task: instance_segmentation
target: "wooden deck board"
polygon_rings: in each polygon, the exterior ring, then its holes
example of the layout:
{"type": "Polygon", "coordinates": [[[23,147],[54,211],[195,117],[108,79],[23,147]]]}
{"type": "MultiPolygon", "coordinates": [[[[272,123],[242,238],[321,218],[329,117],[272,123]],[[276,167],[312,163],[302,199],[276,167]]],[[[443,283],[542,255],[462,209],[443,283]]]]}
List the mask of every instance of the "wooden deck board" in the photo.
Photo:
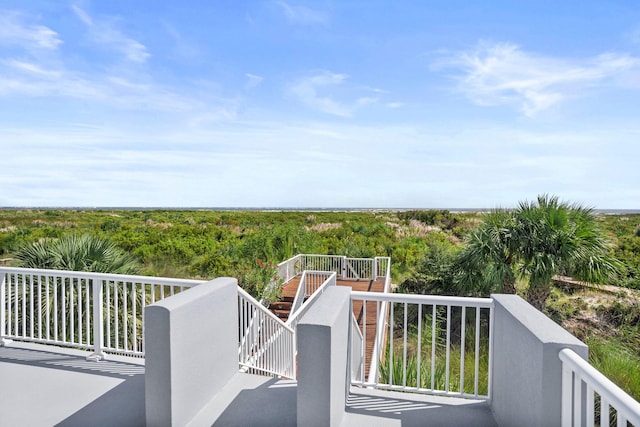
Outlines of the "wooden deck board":
{"type": "MultiPolygon", "coordinates": [[[[368,375],[369,366],[373,350],[375,339],[377,320],[377,303],[373,301],[367,302],[365,311],[363,308],[363,303],[360,301],[354,301],[353,306],[353,313],[357,320],[361,331],[365,335],[365,376],[368,375]],[[363,321],[366,320],[366,327],[363,321]]],[[[370,280],[338,279],[336,283],[339,286],[350,286],[354,291],[371,292],[384,292],[385,278],[379,278],[374,281],[370,280]]],[[[292,279],[283,286],[282,298],[294,298],[298,288],[301,278],[300,274],[292,279]]]]}

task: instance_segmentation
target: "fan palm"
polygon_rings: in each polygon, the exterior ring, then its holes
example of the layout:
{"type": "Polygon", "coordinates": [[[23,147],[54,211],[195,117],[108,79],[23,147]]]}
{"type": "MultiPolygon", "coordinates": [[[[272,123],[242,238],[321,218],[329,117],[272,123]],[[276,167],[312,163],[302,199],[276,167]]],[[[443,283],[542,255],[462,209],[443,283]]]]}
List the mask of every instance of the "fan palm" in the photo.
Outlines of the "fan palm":
{"type": "Polygon", "coordinates": [[[551,290],[552,278],[557,274],[570,275],[578,279],[594,283],[603,283],[614,279],[620,270],[620,263],[609,255],[611,245],[598,225],[596,217],[592,209],[580,205],[561,202],[555,197],[544,195],[538,197],[536,202],[521,202],[514,213],[520,257],[519,273],[529,279],[529,286],[527,292],[527,300],[536,308],[543,309],[551,290]]]}
{"type": "Polygon", "coordinates": [[[19,249],[15,256],[21,267],[32,268],[42,268],[62,270],[95,272],[119,274],[133,274],[137,272],[137,265],[134,259],[128,254],[119,249],[113,242],[93,235],[84,234],[82,235],[66,235],[59,239],[43,240],[29,244],[19,249]]]}
{"type": "MultiPolygon", "coordinates": [[[[85,234],[81,235],[68,235],[58,239],[43,240],[26,245],[19,249],[15,256],[19,261],[19,266],[27,268],[123,274],[135,274],[138,269],[135,260],[110,241],[93,235],[85,234]]],[[[49,322],[40,326],[43,330],[50,331],[53,339],[72,341],[73,328],[63,332],[53,325],[60,324],[72,325],[75,316],[82,318],[89,315],[86,310],[93,306],[92,295],[88,289],[87,279],[43,276],[34,276],[33,286],[27,286],[24,293],[13,293],[13,304],[22,305],[23,297],[35,306],[41,306],[49,322]],[[84,293],[89,301],[86,305],[80,303],[84,293]]],[[[121,306],[128,303],[142,307],[142,292],[135,287],[135,295],[127,296],[126,303],[122,292],[115,298],[109,301],[109,305],[121,306]]],[[[136,318],[126,319],[133,324],[139,323],[136,318]]],[[[104,320],[113,323],[116,319],[112,317],[104,320]]],[[[129,313],[120,312],[119,316],[130,316],[129,313]]],[[[83,333],[79,327],[74,333],[83,333]]],[[[111,330],[114,334],[117,328],[112,327],[111,330]]],[[[27,318],[23,320],[30,323],[31,319],[27,318]]],[[[108,312],[115,312],[111,306],[108,312]]],[[[124,318],[118,320],[123,323],[124,318]]],[[[37,323],[39,319],[32,319],[37,323]]],[[[104,314],[108,313],[105,307],[104,314]]]]}
{"type": "Polygon", "coordinates": [[[599,227],[593,210],[580,205],[561,202],[555,196],[541,195],[533,202],[521,202],[514,211],[497,210],[490,213],[476,231],[468,237],[467,244],[460,257],[458,279],[460,288],[467,291],[474,290],[478,293],[500,292],[515,293],[515,280],[518,276],[528,281],[527,300],[535,307],[542,310],[551,290],[552,278],[557,274],[570,275],[578,279],[600,284],[615,277],[619,273],[620,263],[609,255],[610,244],[599,227]]]}
{"type": "Polygon", "coordinates": [[[498,209],[488,214],[478,228],[468,236],[467,243],[456,264],[457,270],[456,280],[462,292],[468,294],[473,293],[486,294],[492,291],[506,293],[515,293],[515,283],[516,275],[514,269],[514,265],[519,253],[515,236],[515,220],[509,211],[498,209]]]}

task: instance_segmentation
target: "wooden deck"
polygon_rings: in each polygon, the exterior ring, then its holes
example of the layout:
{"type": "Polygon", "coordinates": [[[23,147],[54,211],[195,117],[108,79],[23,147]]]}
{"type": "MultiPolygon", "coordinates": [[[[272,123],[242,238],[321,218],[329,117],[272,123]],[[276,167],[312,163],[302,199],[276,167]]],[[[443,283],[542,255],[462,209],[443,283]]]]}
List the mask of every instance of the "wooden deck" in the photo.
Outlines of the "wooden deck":
{"type": "MultiPolygon", "coordinates": [[[[377,318],[376,301],[367,302],[366,307],[366,319],[364,315],[363,304],[360,300],[353,303],[353,312],[362,333],[366,330],[365,345],[365,377],[368,375],[369,365],[375,341],[377,318]],[[366,320],[366,329],[363,321],[366,320]]],[[[372,292],[384,292],[385,278],[383,277],[376,280],[338,279],[336,283],[339,286],[347,286],[351,287],[353,291],[372,292]]],[[[294,298],[298,288],[301,278],[301,274],[292,279],[283,286],[282,298],[294,298]]]]}

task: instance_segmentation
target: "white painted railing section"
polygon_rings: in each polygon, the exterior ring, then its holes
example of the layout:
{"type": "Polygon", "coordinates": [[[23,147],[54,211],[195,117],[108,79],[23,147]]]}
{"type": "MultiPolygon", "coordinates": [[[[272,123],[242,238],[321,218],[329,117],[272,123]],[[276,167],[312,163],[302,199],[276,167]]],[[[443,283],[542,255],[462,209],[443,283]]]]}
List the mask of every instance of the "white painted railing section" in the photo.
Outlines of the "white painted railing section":
{"type": "Polygon", "coordinates": [[[345,256],[333,255],[305,254],[300,254],[278,264],[278,270],[280,277],[284,278],[285,283],[304,271],[333,271],[337,273],[338,277],[343,279],[374,280],[380,277],[385,277],[389,271],[390,261],[390,257],[360,258],[349,258],[345,256]]]}
{"type": "Polygon", "coordinates": [[[374,280],[375,278],[374,259],[366,258],[345,258],[345,268],[343,272],[343,277],[349,279],[367,279],[374,280]]]}
{"type": "MultiPolygon", "coordinates": [[[[367,337],[367,329],[374,326],[368,317],[376,314],[380,317],[386,309],[383,304],[388,304],[388,324],[383,331],[377,330],[371,365],[377,364],[377,375],[369,375],[368,381],[362,377],[351,384],[384,389],[485,399],[490,399],[491,355],[491,329],[490,325],[493,303],[492,299],[353,292],[352,303],[361,302],[362,307],[356,315],[362,328],[361,334],[367,337]]],[[[362,361],[367,357],[362,349],[362,361]]]]}
{"type": "Polygon", "coordinates": [[[377,257],[374,259],[375,265],[376,278],[381,277],[386,277],[390,279],[390,265],[391,267],[390,257],[377,257]]]}
{"type": "Polygon", "coordinates": [[[238,353],[241,370],[251,373],[265,375],[281,376],[287,378],[295,378],[295,341],[294,330],[285,324],[276,316],[242,289],[238,287],[238,303],[239,327],[238,338],[239,346],[238,353]]]}
{"type": "Polygon", "coordinates": [[[4,339],[53,344],[61,346],[93,349],[95,356],[101,359],[103,352],[117,353],[138,356],[144,356],[144,340],[142,335],[145,306],[201,283],[201,281],[125,275],[38,269],[0,267],[0,338],[4,339]]]}
{"type": "Polygon", "coordinates": [[[358,322],[352,310],[349,335],[349,353],[351,381],[360,381],[364,378],[365,362],[365,340],[359,327],[358,322]]]}
{"type": "Polygon", "coordinates": [[[296,276],[301,273],[301,263],[302,255],[299,254],[287,260],[282,262],[277,265],[278,273],[279,277],[283,280],[283,283],[286,283],[296,276]]]}
{"type": "Polygon", "coordinates": [[[337,273],[341,278],[344,267],[344,256],[328,255],[304,254],[306,255],[301,255],[301,266],[302,270],[323,271],[332,271],[337,273]]]}
{"type": "MultiPolygon", "coordinates": [[[[296,307],[296,302],[293,303],[291,312],[286,324],[295,331],[297,330],[297,324],[302,315],[309,310],[309,309],[321,294],[330,286],[336,286],[336,278],[337,276],[335,272],[305,271],[303,274],[304,281],[312,284],[308,285],[301,280],[298,290],[300,295],[310,294],[309,299],[296,307]]],[[[298,300],[298,293],[296,296],[296,300],[298,300]]]]}
{"type": "Polygon", "coordinates": [[[618,427],[625,427],[629,424],[640,427],[640,404],[591,365],[570,349],[563,349],[559,354],[562,364],[562,426],[566,427],[588,425],[609,426],[614,418],[618,427]]]}
{"type": "MultiPolygon", "coordinates": [[[[376,332],[374,345],[372,349],[372,354],[380,354],[380,348],[383,343],[383,339],[385,335],[385,328],[388,323],[389,310],[388,309],[388,301],[384,300],[379,306],[376,328],[376,332]]],[[[385,277],[385,283],[383,291],[386,294],[391,292],[391,263],[389,257],[378,257],[376,261],[379,276],[385,277]],[[384,270],[380,269],[384,266],[384,270]]],[[[376,358],[372,358],[369,367],[368,378],[368,382],[373,383],[377,383],[379,374],[379,360],[376,358]]]]}

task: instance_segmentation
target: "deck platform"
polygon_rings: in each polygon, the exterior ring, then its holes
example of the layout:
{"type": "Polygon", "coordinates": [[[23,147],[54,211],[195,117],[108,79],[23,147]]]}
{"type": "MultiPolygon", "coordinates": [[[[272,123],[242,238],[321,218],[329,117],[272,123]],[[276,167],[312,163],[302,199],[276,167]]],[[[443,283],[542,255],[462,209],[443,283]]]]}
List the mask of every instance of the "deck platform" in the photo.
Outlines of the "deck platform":
{"type": "MultiPolygon", "coordinates": [[[[40,427],[61,426],[141,427],[145,426],[144,359],[109,355],[107,359],[99,362],[85,361],[88,352],[57,347],[15,342],[6,347],[0,347],[0,425],[40,427]]],[[[405,427],[425,425],[426,420],[432,426],[496,426],[487,402],[471,400],[364,389],[352,387],[346,404],[342,426],[400,426],[405,427]]],[[[192,424],[196,426],[210,426],[205,420],[216,419],[215,426],[296,426],[296,399],[297,383],[293,381],[238,373],[192,424]]]]}
{"type": "MultiPolygon", "coordinates": [[[[353,313],[357,321],[361,331],[365,337],[365,375],[368,374],[369,366],[375,341],[377,319],[377,303],[373,301],[367,303],[364,309],[362,301],[355,301],[353,305],[353,313]]],[[[384,292],[385,278],[381,277],[375,280],[363,279],[337,279],[336,286],[346,286],[351,287],[353,291],[366,292],[384,292]]],[[[298,275],[284,285],[282,295],[283,298],[294,298],[296,294],[302,275],[298,275]]]]}
{"type": "Polygon", "coordinates": [[[0,347],[0,426],[22,426],[39,427],[62,426],[66,427],[81,426],[145,426],[145,402],[144,359],[122,356],[108,355],[106,360],[95,362],[85,360],[91,352],[29,343],[12,342],[9,346],[0,347]]]}

